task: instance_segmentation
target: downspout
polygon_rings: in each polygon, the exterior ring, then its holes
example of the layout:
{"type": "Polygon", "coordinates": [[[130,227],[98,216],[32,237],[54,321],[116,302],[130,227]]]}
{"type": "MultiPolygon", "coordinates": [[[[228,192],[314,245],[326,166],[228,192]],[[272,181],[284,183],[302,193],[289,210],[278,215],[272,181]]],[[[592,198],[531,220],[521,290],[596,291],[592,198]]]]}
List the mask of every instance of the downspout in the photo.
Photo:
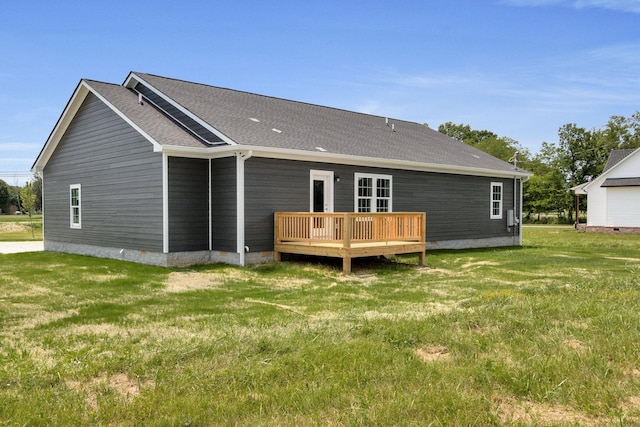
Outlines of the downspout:
{"type": "Polygon", "coordinates": [[[519,222],[519,218],[521,218],[521,214],[519,212],[517,204],[517,179],[518,178],[514,177],[513,186],[513,204],[514,216],[519,215],[514,218],[514,230],[513,241],[512,243],[515,247],[516,243],[516,235],[521,235],[521,230],[519,222]]]}
{"type": "Polygon", "coordinates": [[[212,251],[213,244],[212,215],[212,159],[208,159],[208,235],[208,250],[212,251]]]}
{"type": "Polygon", "coordinates": [[[163,214],[162,217],[163,225],[162,223],[163,233],[163,253],[169,253],[169,210],[168,179],[168,155],[163,152],[162,155],[162,210],[163,214]]]}
{"type": "Polygon", "coordinates": [[[237,251],[239,255],[239,262],[240,266],[245,266],[245,202],[244,198],[245,190],[244,179],[245,161],[252,157],[252,151],[243,152],[238,151],[233,154],[236,158],[236,194],[237,198],[236,203],[237,210],[236,214],[237,222],[236,226],[237,238],[237,251]]]}
{"type": "Polygon", "coordinates": [[[522,231],[523,211],[523,180],[521,179],[519,180],[520,184],[520,196],[519,217],[519,240],[518,245],[521,246],[523,245],[522,231]]]}

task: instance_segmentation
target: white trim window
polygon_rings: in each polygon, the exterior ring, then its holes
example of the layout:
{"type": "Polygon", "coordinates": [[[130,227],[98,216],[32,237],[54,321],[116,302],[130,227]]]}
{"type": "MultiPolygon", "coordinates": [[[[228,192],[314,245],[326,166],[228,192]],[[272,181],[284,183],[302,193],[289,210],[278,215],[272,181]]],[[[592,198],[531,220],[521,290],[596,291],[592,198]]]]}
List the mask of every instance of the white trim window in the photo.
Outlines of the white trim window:
{"type": "Polygon", "coordinates": [[[81,185],[79,184],[70,185],[70,228],[80,229],[81,227],[81,185]]]}
{"type": "Polygon", "coordinates": [[[392,212],[392,176],[388,175],[356,173],[354,183],[355,181],[354,202],[356,212],[392,212]]]}
{"type": "Polygon", "coordinates": [[[491,196],[490,215],[490,219],[502,219],[503,189],[503,183],[493,182],[491,184],[491,196]]]}

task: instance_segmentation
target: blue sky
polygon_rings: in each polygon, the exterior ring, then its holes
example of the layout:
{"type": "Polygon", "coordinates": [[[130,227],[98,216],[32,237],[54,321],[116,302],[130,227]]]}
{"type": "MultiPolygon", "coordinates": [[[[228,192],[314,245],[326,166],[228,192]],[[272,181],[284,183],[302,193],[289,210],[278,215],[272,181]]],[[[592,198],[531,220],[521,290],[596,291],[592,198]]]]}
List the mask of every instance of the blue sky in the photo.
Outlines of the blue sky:
{"type": "Polygon", "coordinates": [[[433,128],[449,120],[515,139],[535,154],[543,141],[556,142],[558,127],[571,122],[588,129],[605,125],[611,115],[629,116],[640,110],[640,0],[433,0],[361,1],[357,0],[255,1],[59,1],[3,2],[0,12],[0,178],[12,185],[21,185],[29,176],[29,170],[81,77],[121,84],[129,71],[139,71],[219,86],[429,124],[433,128]]]}

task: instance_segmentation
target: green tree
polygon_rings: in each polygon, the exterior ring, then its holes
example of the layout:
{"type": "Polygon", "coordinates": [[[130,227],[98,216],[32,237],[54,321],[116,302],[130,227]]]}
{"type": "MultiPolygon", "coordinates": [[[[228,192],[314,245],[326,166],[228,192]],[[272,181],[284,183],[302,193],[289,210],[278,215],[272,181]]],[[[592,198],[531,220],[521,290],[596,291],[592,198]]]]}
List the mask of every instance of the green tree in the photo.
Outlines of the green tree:
{"type": "MultiPolygon", "coordinates": [[[[474,130],[469,125],[461,124],[455,124],[450,122],[438,126],[438,131],[455,139],[505,161],[510,161],[513,157],[515,152],[519,153],[518,157],[519,161],[525,163],[529,160],[530,154],[528,150],[519,144],[516,140],[506,137],[500,137],[493,132],[486,130],[474,130]]],[[[525,167],[521,162],[518,166],[525,167]]]]}
{"type": "Polygon", "coordinates": [[[5,181],[1,180],[0,181],[0,213],[4,212],[8,212],[8,207],[10,199],[9,187],[7,183],[5,181]]]}
{"type": "Polygon", "coordinates": [[[568,216],[570,223],[573,219],[573,198],[570,192],[570,187],[565,175],[563,167],[564,158],[564,154],[561,149],[554,144],[543,142],[540,150],[533,159],[531,171],[535,175],[530,179],[532,187],[537,185],[539,188],[537,193],[531,195],[536,208],[535,212],[540,213],[556,211],[560,214],[568,210],[568,216]]]}
{"type": "Polygon", "coordinates": [[[32,214],[33,208],[36,201],[36,196],[33,190],[31,182],[27,182],[20,192],[20,195],[23,209],[27,210],[29,215],[31,229],[32,233],[32,237],[34,237],[34,228],[32,214]]]}
{"type": "Polygon", "coordinates": [[[38,212],[42,210],[42,178],[38,176],[34,176],[32,180],[32,188],[34,193],[36,197],[35,203],[33,207],[34,212],[38,212]]]}
{"type": "Polygon", "coordinates": [[[461,124],[455,124],[451,122],[443,123],[438,127],[438,131],[468,145],[475,146],[481,142],[488,139],[498,139],[498,135],[487,130],[473,130],[469,125],[461,124]]]}

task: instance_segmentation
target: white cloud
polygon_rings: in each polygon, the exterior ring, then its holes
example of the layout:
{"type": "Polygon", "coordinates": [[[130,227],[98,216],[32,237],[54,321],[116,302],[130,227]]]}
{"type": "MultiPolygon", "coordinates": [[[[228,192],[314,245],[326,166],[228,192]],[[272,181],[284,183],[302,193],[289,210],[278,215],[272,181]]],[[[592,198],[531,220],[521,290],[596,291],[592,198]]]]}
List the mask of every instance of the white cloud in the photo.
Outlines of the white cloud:
{"type": "Polygon", "coordinates": [[[0,153],[7,152],[17,152],[24,151],[31,152],[40,148],[42,144],[31,143],[15,142],[0,142],[0,153]]]}
{"type": "Polygon", "coordinates": [[[577,9],[588,8],[598,8],[631,13],[640,13],[640,0],[501,0],[500,3],[514,6],[527,7],[550,6],[554,5],[572,7],[577,9]]]}

